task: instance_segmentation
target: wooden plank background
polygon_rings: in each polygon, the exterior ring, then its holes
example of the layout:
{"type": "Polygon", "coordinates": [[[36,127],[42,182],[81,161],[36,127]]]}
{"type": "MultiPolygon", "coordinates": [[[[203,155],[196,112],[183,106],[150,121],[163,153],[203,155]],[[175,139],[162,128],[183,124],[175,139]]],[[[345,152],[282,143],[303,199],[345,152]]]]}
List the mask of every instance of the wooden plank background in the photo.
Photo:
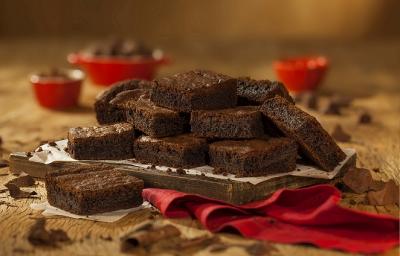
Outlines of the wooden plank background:
{"type": "MultiPolygon", "coordinates": [[[[339,143],[343,146],[356,148],[358,152],[358,165],[369,168],[379,168],[381,172],[372,174],[377,178],[388,179],[393,178],[399,184],[400,158],[400,100],[399,56],[400,45],[399,41],[355,43],[345,45],[335,44],[304,44],[276,43],[262,44],[255,43],[243,50],[241,42],[225,45],[205,45],[175,46],[171,43],[164,46],[174,58],[174,65],[163,69],[161,73],[165,74],[196,67],[205,67],[232,75],[250,75],[257,78],[274,78],[271,61],[278,56],[290,54],[304,54],[317,51],[324,53],[332,60],[332,68],[322,92],[326,94],[334,92],[356,97],[351,108],[345,110],[342,116],[323,116],[313,112],[330,132],[336,123],[341,123],[344,129],[352,134],[352,141],[348,143],[339,143]],[[364,110],[371,111],[374,122],[370,125],[357,125],[357,115],[364,110]]],[[[0,135],[4,141],[2,153],[5,159],[10,152],[31,150],[44,140],[65,138],[68,127],[95,124],[92,106],[95,96],[101,89],[86,81],[83,90],[80,107],[67,112],[53,111],[40,108],[35,101],[28,80],[29,73],[50,66],[65,66],[65,54],[88,43],[91,39],[57,40],[21,40],[0,40],[0,135]]],[[[57,217],[48,218],[48,228],[63,228],[75,242],[60,249],[46,249],[32,247],[25,239],[29,228],[41,214],[28,208],[30,203],[43,201],[46,197],[42,182],[38,182],[35,188],[41,198],[13,200],[5,194],[0,194],[0,199],[12,205],[0,204],[0,255],[17,255],[25,253],[36,255],[119,255],[119,237],[133,226],[153,216],[159,221],[165,223],[172,223],[180,228],[184,237],[196,237],[206,234],[211,235],[199,226],[198,222],[189,219],[179,220],[168,220],[147,210],[133,213],[114,224],[101,223],[57,217]],[[111,242],[100,237],[110,235],[114,238],[111,242]]],[[[310,246],[298,245],[268,244],[273,249],[269,252],[274,255],[342,255],[342,252],[321,250],[310,246]]],[[[347,207],[398,216],[398,206],[375,207],[365,204],[365,195],[345,194],[342,204],[347,207]]],[[[241,238],[235,235],[218,234],[222,242],[230,246],[227,250],[212,254],[221,255],[252,255],[245,247],[259,242],[241,238]]],[[[161,250],[166,254],[209,255],[209,248],[197,248],[187,252],[161,250]]],[[[0,175],[0,190],[8,180],[12,179],[13,175],[0,175]]],[[[398,250],[394,249],[386,255],[397,255],[398,250]]],[[[0,174],[8,173],[8,168],[2,168],[0,174]]],[[[145,254],[142,250],[137,254],[145,254]]],[[[152,252],[159,250],[155,247],[152,252]]]]}

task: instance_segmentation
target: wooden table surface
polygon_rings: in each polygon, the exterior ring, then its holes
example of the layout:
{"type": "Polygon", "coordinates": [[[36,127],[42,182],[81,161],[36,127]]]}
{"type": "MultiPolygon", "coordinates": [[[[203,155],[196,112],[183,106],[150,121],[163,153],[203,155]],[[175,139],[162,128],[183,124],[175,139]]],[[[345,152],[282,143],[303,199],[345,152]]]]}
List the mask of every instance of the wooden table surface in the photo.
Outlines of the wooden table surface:
{"type": "MultiPolygon", "coordinates": [[[[339,122],[347,132],[351,133],[353,140],[349,143],[340,143],[341,146],[354,147],[358,153],[358,166],[370,168],[379,168],[380,172],[373,174],[375,178],[387,180],[394,179],[399,185],[400,157],[400,76],[400,45],[398,41],[389,42],[350,43],[345,45],[337,44],[305,44],[272,43],[266,44],[254,43],[245,48],[240,43],[204,45],[199,43],[183,46],[165,43],[165,47],[174,59],[174,63],[160,72],[165,74],[196,67],[204,67],[217,70],[232,75],[250,75],[256,78],[274,78],[271,64],[273,59],[283,55],[320,52],[328,56],[332,61],[332,67],[323,89],[323,93],[335,92],[356,97],[351,107],[345,110],[342,116],[327,116],[312,112],[329,132],[339,122]],[[366,110],[372,114],[373,123],[369,125],[357,125],[357,115],[366,110]]],[[[94,125],[95,121],[92,107],[95,95],[103,89],[95,86],[88,81],[85,82],[80,107],[66,112],[45,110],[37,105],[28,81],[29,73],[50,66],[65,66],[65,56],[69,51],[77,49],[91,40],[86,39],[66,40],[20,40],[0,40],[0,135],[3,139],[2,152],[3,158],[7,158],[8,154],[15,151],[29,151],[35,148],[40,141],[64,138],[69,127],[77,126],[94,125]]],[[[24,199],[14,200],[5,193],[0,194],[0,200],[10,204],[0,204],[0,255],[32,254],[37,255],[119,255],[119,237],[135,225],[154,216],[150,210],[143,210],[130,214],[119,221],[111,224],[57,217],[48,218],[47,228],[63,228],[74,242],[59,248],[48,249],[30,245],[26,238],[29,228],[41,214],[28,206],[32,203],[44,201],[46,197],[42,181],[38,181],[35,188],[41,199],[24,199]],[[112,241],[103,238],[111,235],[112,241]]],[[[165,219],[155,213],[155,222],[171,223],[181,229],[183,238],[191,238],[206,235],[219,237],[221,243],[228,245],[228,249],[218,252],[210,252],[210,247],[197,247],[182,251],[160,247],[155,244],[146,252],[181,255],[256,255],[262,251],[272,255],[341,255],[343,252],[322,250],[311,246],[264,243],[246,239],[230,234],[220,234],[214,235],[201,228],[198,222],[190,219],[176,220],[165,219]],[[260,243],[264,245],[265,250],[255,250],[260,243]]],[[[346,193],[342,202],[344,206],[362,210],[399,216],[399,208],[395,205],[373,207],[365,203],[365,196],[346,193]]],[[[8,168],[1,168],[0,173],[0,188],[15,176],[8,174],[8,168]]],[[[387,255],[397,255],[398,249],[388,251],[387,255]]],[[[136,252],[141,255],[147,254],[143,248],[136,252]]]]}

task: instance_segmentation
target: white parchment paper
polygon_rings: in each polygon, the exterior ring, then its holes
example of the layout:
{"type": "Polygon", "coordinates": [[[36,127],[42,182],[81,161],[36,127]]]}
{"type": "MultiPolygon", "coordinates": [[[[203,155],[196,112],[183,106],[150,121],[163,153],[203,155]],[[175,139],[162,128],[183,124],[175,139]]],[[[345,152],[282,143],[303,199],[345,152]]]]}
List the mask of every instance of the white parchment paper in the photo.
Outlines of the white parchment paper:
{"type": "Polygon", "coordinates": [[[151,207],[150,203],[146,201],[140,206],[134,208],[126,209],[119,210],[115,211],[92,215],[79,215],[68,212],[50,205],[47,201],[40,203],[33,203],[29,206],[35,210],[43,210],[42,215],[47,216],[63,216],[78,219],[83,219],[101,222],[113,222],[117,221],[130,213],[146,208],[150,208],[151,207]]]}
{"type": "MultiPolygon", "coordinates": [[[[331,180],[337,175],[344,164],[356,153],[355,149],[349,148],[345,148],[344,151],[346,155],[346,159],[341,162],[333,171],[329,172],[324,171],[315,166],[312,166],[297,164],[296,170],[291,172],[274,174],[257,177],[236,177],[232,174],[224,175],[213,173],[213,168],[209,166],[205,166],[188,169],[184,169],[188,175],[203,175],[219,179],[229,179],[241,182],[248,182],[255,185],[273,178],[291,175],[292,176],[308,177],[331,180]]],[[[51,146],[47,144],[40,146],[41,150],[37,149],[29,160],[46,164],[49,164],[56,161],[78,161],[74,159],[64,150],[67,146],[67,140],[61,140],[56,142],[57,146],[51,146]]],[[[121,160],[117,161],[109,160],[102,160],[97,162],[110,163],[115,163],[128,165],[145,168],[150,167],[150,165],[138,163],[133,159],[128,160],[121,160]]],[[[177,172],[175,168],[163,166],[156,166],[157,170],[166,172],[168,168],[175,172],[177,172]]]]}

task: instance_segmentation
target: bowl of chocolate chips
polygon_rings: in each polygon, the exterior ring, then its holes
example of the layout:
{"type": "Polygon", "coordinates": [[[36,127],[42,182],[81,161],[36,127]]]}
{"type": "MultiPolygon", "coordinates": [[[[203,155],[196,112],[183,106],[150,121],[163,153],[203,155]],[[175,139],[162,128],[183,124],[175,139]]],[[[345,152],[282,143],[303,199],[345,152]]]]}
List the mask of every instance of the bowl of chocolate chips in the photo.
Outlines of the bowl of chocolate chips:
{"type": "Polygon", "coordinates": [[[78,66],[85,70],[92,82],[98,85],[108,86],[119,81],[129,79],[137,79],[152,80],[154,77],[158,68],[170,62],[166,58],[161,50],[150,48],[144,44],[133,40],[111,40],[95,44],[79,52],[70,53],[67,58],[70,63],[78,66]]]}

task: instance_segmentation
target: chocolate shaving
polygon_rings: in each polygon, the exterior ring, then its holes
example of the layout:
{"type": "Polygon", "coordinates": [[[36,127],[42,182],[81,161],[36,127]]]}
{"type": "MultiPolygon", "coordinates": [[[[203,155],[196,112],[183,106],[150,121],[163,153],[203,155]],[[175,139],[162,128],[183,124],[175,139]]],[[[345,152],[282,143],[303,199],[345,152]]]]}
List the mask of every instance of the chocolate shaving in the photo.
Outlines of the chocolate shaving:
{"type": "Polygon", "coordinates": [[[8,184],[13,184],[19,187],[29,187],[34,185],[35,184],[35,180],[30,176],[28,175],[24,175],[26,176],[21,176],[13,179],[6,183],[5,186],[7,187],[8,184]]]}
{"type": "Polygon", "coordinates": [[[172,225],[167,225],[159,228],[155,228],[150,224],[146,224],[144,227],[138,228],[130,232],[121,238],[121,252],[130,252],[136,248],[140,246],[142,247],[146,247],[158,241],[171,238],[180,236],[180,232],[177,228],[172,225]]]}
{"type": "Polygon", "coordinates": [[[343,142],[349,142],[351,139],[351,135],[345,132],[341,126],[342,125],[337,124],[334,129],[331,135],[336,141],[343,142]]]}
{"type": "Polygon", "coordinates": [[[370,205],[375,205],[380,206],[396,204],[399,205],[399,186],[392,180],[389,181],[384,183],[384,185],[382,189],[378,191],[369,191],[367,195],[367,199],[368,199],[370,205]]]}
{"type": "Polygon", "coordinates": [[[185,170],[181,168],[177,168],[176,170],[177,174],[182,175],[186,174],[186,171],[185,170]]]}
{"type": "Polygon", "coordinates": [[[53,230],[47,231],[45,228],[46,220],[42,218],[37,220],[35,224],[30,228],[28,235],[28,240],[32,245],[37,246],[45,246],[56,247],[59,242],[66,242],[71,241],[67,234],[62,230],[60,229],[53,230]]]}
{"type": "Polygon", "coordinates": [[[9,162],[8,161],[4,159],[0,159],[0,168],[4,168],[9,166],[9,162]]]}
{"type": "Polygon", "coordinates": [[[22,191],[19,187],[12,183],[10,183],[5,185],[8,189],[11,197],[15,199],[27,198],[31,198],[38,194],[34,191],[30,192],[24,191],[22,191]]]}
{"type": "Polygon", "coordinates": [[[344,176],[343,179],[344,184],[349,188],[356,193],[360,194],[372,190],[377,191],[382,189],[384,185],[385,184],[381,181],[377,181],[373,179],[371,174],[369,170],[367,169],[353,167],[355,168],[350,168],[344,176]]]}
{"type": "Polygon", "coordinates": [[[361,113],[358,119],[358,123],[361,124],[370,124],[372,121],[372,117],[369,113],[365,112],[361,113]]]}

